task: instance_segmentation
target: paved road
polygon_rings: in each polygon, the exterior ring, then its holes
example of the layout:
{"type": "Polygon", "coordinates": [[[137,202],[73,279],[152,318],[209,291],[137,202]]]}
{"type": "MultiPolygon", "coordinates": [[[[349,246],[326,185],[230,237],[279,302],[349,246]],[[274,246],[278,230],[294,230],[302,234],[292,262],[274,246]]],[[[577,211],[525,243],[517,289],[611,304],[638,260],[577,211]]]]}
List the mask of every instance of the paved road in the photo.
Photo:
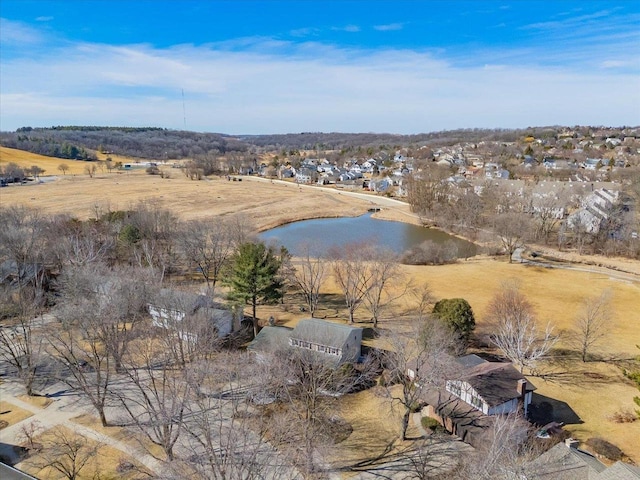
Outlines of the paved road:
{"type": "Polygon", "coordinates": [[[640,283],[640,276],[632,273],[620,272],[610,268],[570,263],[571,262],[550,262],[543,259],[527,258],[522,258],[525,248],[517,248],[512,255],[512,260],[518,263],[532,265],[547,268],[571,270],[589,273],[600,274],[611,278],[628,282],[640,283]]]}
{"type": "Polygon", "coordinates": [[[296,184],[288,181],[280,180],[273,180],[252,176],[242,176],[243,181],[252,181],[266,183],[271,183],[277,185],[283,185],[288,187],[329,193],[334,195],[338,195],[355,198],[369,202],[372,207],[378,207],[393,208],[405,215],[420,221],[420,216],[411,212],[407,202],[392,198],[371,194],[320,186],[316,185],[296,184]]]}

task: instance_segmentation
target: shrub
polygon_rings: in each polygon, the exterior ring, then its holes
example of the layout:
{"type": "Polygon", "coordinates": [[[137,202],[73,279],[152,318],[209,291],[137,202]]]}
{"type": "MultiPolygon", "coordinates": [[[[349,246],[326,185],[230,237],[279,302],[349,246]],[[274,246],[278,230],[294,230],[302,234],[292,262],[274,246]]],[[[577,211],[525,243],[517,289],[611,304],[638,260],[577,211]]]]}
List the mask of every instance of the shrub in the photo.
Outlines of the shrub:
{"type": "Polygon", "coordinates": [[[431,417],[425,416],[424,415],[421,419],[421,423],[422,427],[426,430],[430,430],[434,432],[442,427],[441,426],[439,422],[435,419],[431,417]]]}
{"type": "Polygon", "coordinates": [[[475,328],[475,318],[471,306],[465,299],[459,298],[454,298],[450,299],[444,299],[439,301],[434,305],[433,314],[444,323],[466,344],[475,328]]]}
{"type": "Polygon", "coordinates": [[[401,261],[405,264],[414,265],[438,265],[456,262],[458,255],[458,248],[454,241],[449,240],[443,243],[438,243],[428,240],[411,249],[404,254],[401,261]]]}
{"type": "Polygon", "coordinates": [[[601,438],[595,437],[596,438],[591,438],[586,441],[586,444],[592,448],[595,453],[604,457],[610,460],[615,461],[621,460],[624,456],[623,451],[613,444],[601,438]]]}
{"type": "Polygon", "coordinates": [[[628,410],[619,410],[609,417],[610,420],[616,423],[633,423],[638,419],[635,413],[628,410]]]}

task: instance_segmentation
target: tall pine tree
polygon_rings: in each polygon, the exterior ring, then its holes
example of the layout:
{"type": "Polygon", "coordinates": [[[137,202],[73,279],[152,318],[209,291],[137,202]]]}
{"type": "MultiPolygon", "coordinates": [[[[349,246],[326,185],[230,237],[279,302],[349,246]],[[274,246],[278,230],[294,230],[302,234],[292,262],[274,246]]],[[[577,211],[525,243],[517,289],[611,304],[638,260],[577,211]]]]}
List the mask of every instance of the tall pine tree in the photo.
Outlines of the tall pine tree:
{"type": "Polygon", "coordinates": [[[280,275],[280,271],[286,251],[282,251],[279,257],[273,247],[267,247],[262,243],[245,243],[240,245],[237,251],[231,260],[229,270],[223,281],[230,289],[228,296],[229,300],[241,304],[248,304],[252,306],[252,316],[254,335],[258,334],[258,327],[256,315],[256,305],[261,304],[275,304],[283,297],[283,280],[280,275]]]}

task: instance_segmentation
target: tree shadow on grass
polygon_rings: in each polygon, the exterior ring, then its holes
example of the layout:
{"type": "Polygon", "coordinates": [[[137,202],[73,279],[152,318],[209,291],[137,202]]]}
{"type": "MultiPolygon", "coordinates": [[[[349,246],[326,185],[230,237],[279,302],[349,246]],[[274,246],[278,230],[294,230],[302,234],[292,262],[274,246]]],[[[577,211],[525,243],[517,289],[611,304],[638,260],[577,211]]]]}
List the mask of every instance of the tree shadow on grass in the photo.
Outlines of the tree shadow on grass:
{"type": "Polygon", "coordinates": [[[315,315],[318,318],[348,318],[348,317],[345,311],[345,303],[344,296],[337,294],[321,294],[319,296],[319,303],[318,301],[319,308],[315,315]]]}

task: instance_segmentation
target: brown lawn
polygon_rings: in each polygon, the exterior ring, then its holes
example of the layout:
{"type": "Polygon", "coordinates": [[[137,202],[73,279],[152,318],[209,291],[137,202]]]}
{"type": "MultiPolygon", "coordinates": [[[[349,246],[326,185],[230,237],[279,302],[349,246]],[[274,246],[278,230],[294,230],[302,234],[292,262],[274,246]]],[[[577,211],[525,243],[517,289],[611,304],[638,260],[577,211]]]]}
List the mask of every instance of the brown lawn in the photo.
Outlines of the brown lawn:
{"type": "Polygon", "coordinates": [[[165,458],[165,455],[161,447],[152,443],[149,439],[139,433],[122,427],[114,426],[103,427],[99,419],[92,415],[84,414],[70,419],[74,422],[89,428],[97,432],[127,445],[131,447],[131,455],[135,455],[135,452],[147,452],[157,458],[165,458]]]}
{"type": "Polygon", "coordinates": [[[16,424],[27,418],[31,417],[33,414],[26,410],[20,408],[6,401],[0,401],[0,429],[8,427],[16,424]]]}
{"type": "Polygon", "coordinates": [[[19,395],[17,398],[23,401],[31,404],[39,408],[46,408],[54,401],[50,398],[41,396],[37,396],[19,395]]]}
{"type": "MultiPolygon", "coordinates": [[[[98,445],[97,454],[90,458],[77,476],[78,480],[98,478],[116,478],[126,480],[148,478],[142,466],[119,450],[106,445],[98,445]],[[135,467],[131,470],[126,472],[117,472],[118,465],[124,461],[135,467]]],[[[55,479],[64,478],[60,473],[51,467],[45,466],[46,462],[41,455],[36,453],[16,465],[16,467],[39,478],[55,479]]],[[[52,429],[44,432],[33,440],[45,447],[55,441],[52,429]]],[[[54,427],[58,431],[63,431],[67,438],[74,439],[74,433],[64,427],[54,427]]],[[[96,442],[87,438],[84,444],[91,448],[96,447],[96,442]]],[[[68,458],[64,457],[63,461],[68,465],[68,458]]],[[[80,458],[84,458],[82,452],[80,458]]]]}
{"type": "Polygon", "coordinates": [[[23,168],[28,168],[32,166],[38,166],[44,170],[43,176],[59,175],[63,177],[63,172],[58,169],[59,165],[64,164],[68,166],[68,170],[66,172],[66,176],[79,175],[84,175],[86,165],[97,165],[96,162],[89,162],[63,159],[59,158],[48,157],[28,152],[4,147],[0,147],[0,167],[8,163],[12,162],[23,168]]]}
{"type": "MultiPolygon", "coordinates": [[[[612,304],[615,314],[609,334],[596,351],[605,358],[626,359],[639,355],[636,345],[640,343],[640,283],[623,282],[604,275],[576,271],[540,268],[508,263],[502,259],[477,258],[446,266],[404,266],[405,279],[411,278],[417,286],[427,283],[435,299],[461,297],[468,300],[475,312],[478,333],[487,332],[486,310],[492,296],[504,280],[517,279],[528,298],[534,304],[541,329],[550,321],[561,335],[560,348],[570,346],[567,337],[584,295],[598,295],[602,290],[611,289],[613,296],[612,304]]],[[[633,397],[640,394],[636,388],[622,376],[620,368],[610,363],[588,361],[585,365],[574,356],[567,361],[542,364],[541,371],[546,377],[530,377],[539,395],[565,402],[582,422],[565,427],[578,439],[584,441],[591,437],[599,436],[617,445],[636,462],[640,462],[640,420],[630,424],[618,424],[609,419],[615,412],[634,409],[633,397]]],[[[377,439],[372,444],[373,450],[379,450],[383,444],[393,442],[397,435],[397,427],[366,428],[364,432],[358,432],[356,426],[366,421],[354,412],[385,412],[377,416],[378,420],[387,424],[389,407],[382,405],[372,406],[372,399],[368,397],[359,410],[352,405],[359,397],[345,399],[345,412],[351,411],[355,437],[370,434],[377,439]]],[[[275,307],[259,307],[258,316],[265,321],[272,314],[280,325],[295,326],[298,320],[307,316],[299,311],[300,302],[294,300],[291,304],[275,307]]],[[[330,298],[317,315],[341,323],[346,322],[347,315],[335,286],[329,280],[322,292],[330,298]]],[[[380,321],[380,328],[385,331],[408,330],[411,326],[404,314],[410,307],[407,296],[390,309],[388,316],[380,321]]],[[[371,326],[366,311],[358,311],[357,326],[371,326]]],[[[369,342],[384,347],[380,338],[369,342]]],[[[345,460],[338,454],[338,461],[345,460]]]]}

